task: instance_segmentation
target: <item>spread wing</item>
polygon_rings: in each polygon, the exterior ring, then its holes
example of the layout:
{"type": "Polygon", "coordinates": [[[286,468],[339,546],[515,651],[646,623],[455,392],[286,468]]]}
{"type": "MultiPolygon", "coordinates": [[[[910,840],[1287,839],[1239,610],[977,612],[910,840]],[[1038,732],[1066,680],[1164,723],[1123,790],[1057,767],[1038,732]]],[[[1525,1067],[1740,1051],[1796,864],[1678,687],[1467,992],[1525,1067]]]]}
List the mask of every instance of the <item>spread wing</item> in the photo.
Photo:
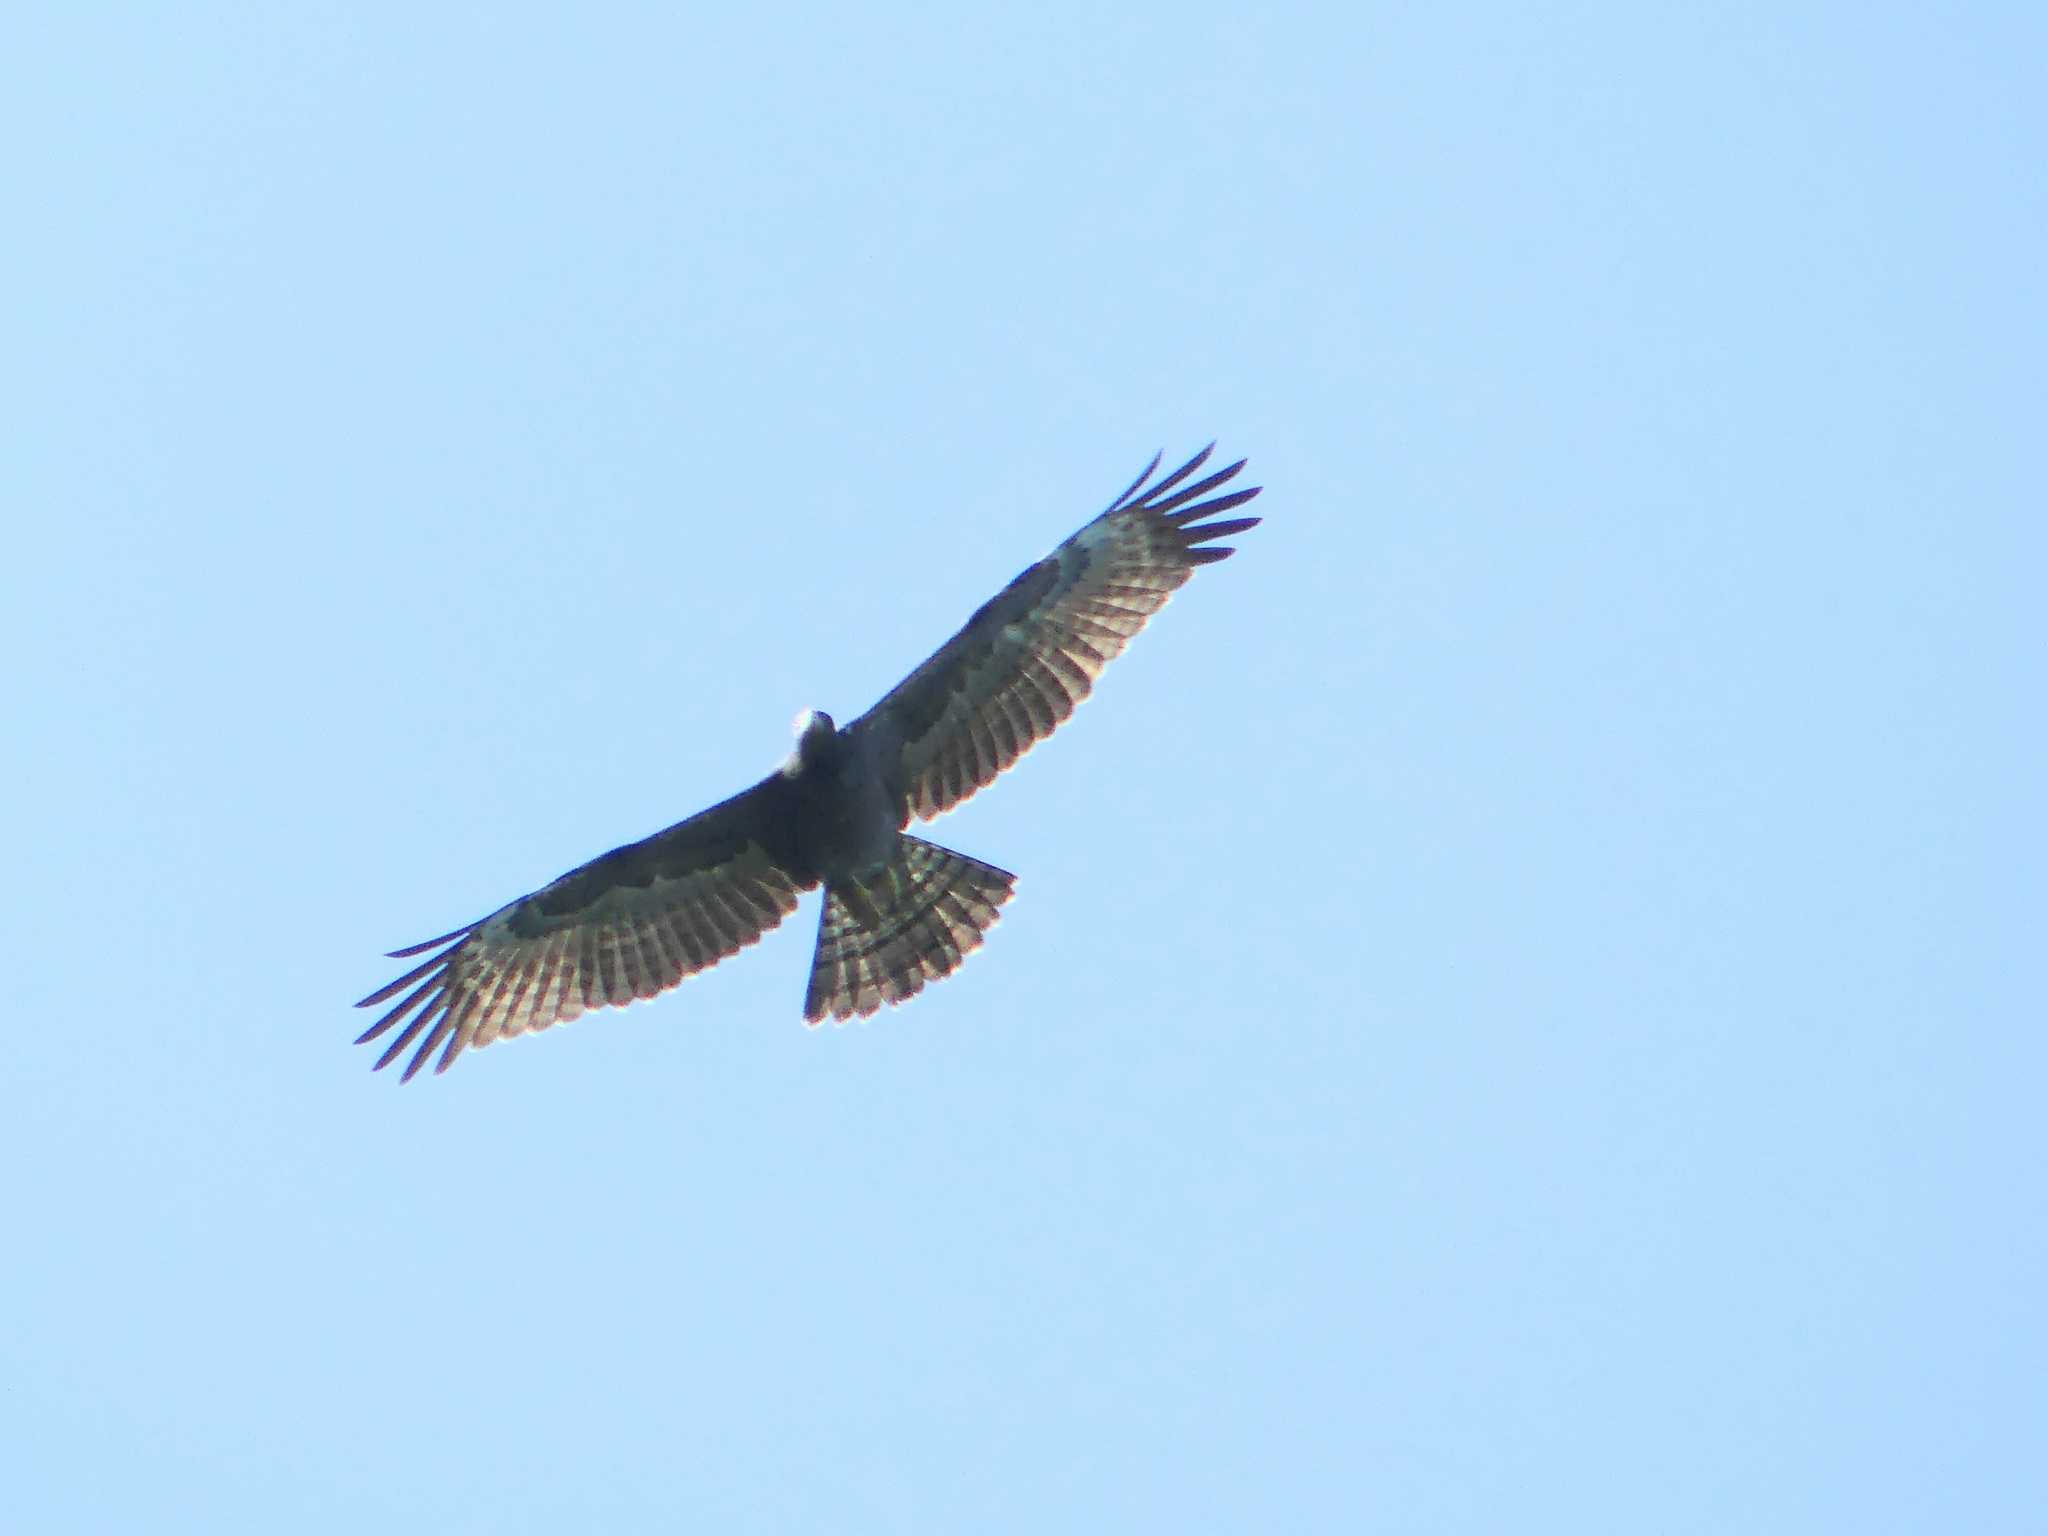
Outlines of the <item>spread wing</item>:
{"type": "Polygon", "coordinates": [[[850,728],[870,737],[905,816],[936,817],[987,785],[1072,713],[1101,672],[1200,565],[1224,559],[1235,551],[1210,542],[1243,532],[1261,521],[1255,517],[1217,518],[1259,494],[1256,487],[1210,496],[1243,468],[1243,459],[1186,485],[1212,453],[1214,444],[1149,488],[1159,456],[1109,508],[984,605],[953,638],[850,728]]]}
{"type": "Polygon", "coordinates": [[[357,1040],[360,1045],[404,1024],[375,1064],[379,1070],[419,1040],[402,1077],[410,1081],[437,1047],[442,1051],[434,1070],[443,1072],[463,1050],[574,1019],[587,1010],[653,997],[753,943],[796,908],[798,894],[817,884],[786,841],[783,781],[778,774],[719,805],[642,841],[609,852],[468,927],[395,952],[391,958],[433,957],[357,1004],[369,1008],[406,994],[357,1040]]]}

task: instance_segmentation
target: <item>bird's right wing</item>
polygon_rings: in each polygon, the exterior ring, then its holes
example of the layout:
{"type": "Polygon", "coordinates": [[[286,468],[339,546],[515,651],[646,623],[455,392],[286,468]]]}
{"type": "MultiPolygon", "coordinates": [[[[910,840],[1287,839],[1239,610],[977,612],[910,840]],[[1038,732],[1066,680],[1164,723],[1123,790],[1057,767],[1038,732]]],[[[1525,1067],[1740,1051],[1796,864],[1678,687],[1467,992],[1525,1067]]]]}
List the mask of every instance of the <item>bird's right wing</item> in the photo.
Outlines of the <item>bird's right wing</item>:
{"type": "Polygon", "coordinates": [[[419,1040],[403,1076],[410,1081],[437,1047],[442,1051],[434,1070],[443,1072],[463,1050],[573,1019],[586,1011],[652,997],[753,943],[795,909],[798,895],[818,883],[784,847],[781,776],[773,775],[745,792],[645,840],[613,850],[464,929],[391,953],[398,960],[438,952],[356,1006],[369,1008],[406,994],[357,1040],[365,1044],[408,1020],[374,1065],[381,1069],[419,1040]]]}
{"type": "Polygon", "coordinates": [[[1213,542],[1252,529],[1260,518],[1220,516],[1257,496],[1257,486],[1211,496],[1240,472],[1243,459],[1186,484],[1210,457],[1213,444],[1180,468],[1149,486],[1158,457],[1108,509],[1019,576],[981,608],[955,636],[849,729],[873,742],[904,816],[937,817],[989,783],[1058,726],[1091,691],[1096,678],[1199,566],[1223,560],[1234,550],[1213,542]]]}

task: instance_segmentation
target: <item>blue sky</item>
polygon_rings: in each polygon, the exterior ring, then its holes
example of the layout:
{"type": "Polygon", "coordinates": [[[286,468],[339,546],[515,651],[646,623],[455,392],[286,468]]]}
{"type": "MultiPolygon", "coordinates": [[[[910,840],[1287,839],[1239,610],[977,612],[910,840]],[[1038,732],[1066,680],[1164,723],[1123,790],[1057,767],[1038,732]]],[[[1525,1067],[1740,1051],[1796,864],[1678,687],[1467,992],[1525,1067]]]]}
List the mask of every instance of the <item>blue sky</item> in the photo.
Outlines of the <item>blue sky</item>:
{"type": "Polygon", "coordinates": [[[21,1530],[383,1530],[2031,1531],[2048,1504],[2041,1026],[2044,298],[2044,24],[2034,7],[1175,7],[991,16],[929,6],[695,14],[669,8],[51,7],[13,28],[5,71],[7,623],[12,1091],[0,1134],[12,1255],[0,1273],[0,1474],[21,1530]],[[783,754],[799,707],[855,715],[1136,473],[1212,438],[1250,461],[1266,523],[1173,601],[1070,726],[931,835],[1022,877],[989,947],[909,1007],[837,1032],[799,1022],[816,909],[665,999],[482,1053],[404,1089],[349,1043],[390,948],[442,931],[748,784],[783,754]]]}

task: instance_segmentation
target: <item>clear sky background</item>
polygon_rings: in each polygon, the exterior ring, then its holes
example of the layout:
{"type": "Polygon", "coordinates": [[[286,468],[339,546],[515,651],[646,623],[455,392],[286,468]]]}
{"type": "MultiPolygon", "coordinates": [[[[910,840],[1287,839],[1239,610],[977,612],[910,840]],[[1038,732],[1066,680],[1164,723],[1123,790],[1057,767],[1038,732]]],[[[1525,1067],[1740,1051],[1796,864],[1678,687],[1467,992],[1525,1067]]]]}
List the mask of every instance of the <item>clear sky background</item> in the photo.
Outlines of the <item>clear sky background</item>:
{"type": "Polygon", "coordinates": [[[8,26],[4,128],[6,952],[14,984],[1,1155],[0,1487],[20,1531],[828,1530],[2037,1531],[2048,1503],[2042,1015],[2048,25],[2037,6],[1212,7],[960,8],[44,7],[8,26]],[[799,1022],[816,909],[669,997],[480,1054],[405,1088],[350,1043],[389,949],[442,931],[748,784],[783,755],[799,707],[854,716],[1163,450],[1216,438],[1264,484],[1264,525],[1175,599],[1068,728],[932,835],[1022,876],[991,945],[908,1008],[835,1032],[799,1022]]]}

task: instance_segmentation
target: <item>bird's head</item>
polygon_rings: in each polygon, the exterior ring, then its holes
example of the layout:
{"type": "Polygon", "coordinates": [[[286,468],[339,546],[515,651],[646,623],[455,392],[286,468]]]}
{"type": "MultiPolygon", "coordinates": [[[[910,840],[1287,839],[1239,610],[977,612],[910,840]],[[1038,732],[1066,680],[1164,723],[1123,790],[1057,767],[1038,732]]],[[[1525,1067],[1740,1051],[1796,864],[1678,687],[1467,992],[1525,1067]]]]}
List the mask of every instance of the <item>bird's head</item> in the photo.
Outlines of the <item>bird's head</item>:
{"type": "Polygon", "coordinates": [[[799,713],[792,724],[797,740],[794,749],[781,770],[785,777],[794,778],[815,763],[836,733],[835,723],[830,715],[818,709],[808,709],[799,713]]]}

